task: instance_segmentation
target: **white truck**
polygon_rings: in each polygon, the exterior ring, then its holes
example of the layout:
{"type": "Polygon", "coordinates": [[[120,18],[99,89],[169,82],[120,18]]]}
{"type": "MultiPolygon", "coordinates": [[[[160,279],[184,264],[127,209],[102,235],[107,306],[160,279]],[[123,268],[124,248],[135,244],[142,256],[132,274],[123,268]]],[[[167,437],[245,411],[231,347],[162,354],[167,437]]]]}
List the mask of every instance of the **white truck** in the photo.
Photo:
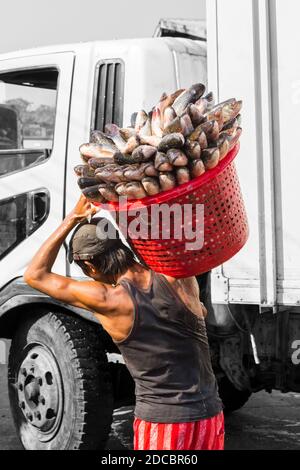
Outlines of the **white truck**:
{"type": "MultiPolygon", "coordinates": [[[[78,162],[78,146],[89,139],[91,129],[103,129],[106,122],[128,125],[132,111],[143,108],[150,109],[164,91],[169,92],[196,82],[206,82],[219,99],[237,96],[244,100],[244,135],[237,163],[249,216],[251,235],[248,245],[236,258],[212,273],[199,277],[202,297],[208,307],[207,325],[214,368],[225,407],[228,411],[240,408],[252,393],[263,389],[300,392],[300,367],[297,361],[297,342],[300,338],[299,296],[300,282],[296,223],[286,205],[298,196],[291,143],[284,135],[297,124],[287,119],[279,120],[278,103],[282,103],[281,113],[293,104],[280,95],[300,66],[287,60],[282,46],[280,50],[271,45],[275,36],[281,39],[282,14],[278,20],[268,1],[236,0],[209,0],[207,7],[207,44],[205,38],[205,28],[186,28],[182,22],[176,27],[174,21],[162,21],[155,38],[100,42],[37,49],[0,56],[0,104],[15,108],[22,123],[23,142],[32,142],[32,148],[0,149],[0,159],[9,163],[1,166],[0,212],[0,337],[12,339],[8,369],[10,403],[17,431],[25,449],[98,449],[104,446],[108,436],[114,408],[134,403],[134,385],[116,346],[90,313],[58,302],[29,288],[23,281],[22,274],[36,249],[73,206],[79,195],[73,168],[78,162]],[[276,58],[284,63],[282,74],[270,67],[270,49],[276,58]],[[280,135],[285,142],[285,153],[280,171],[280,135]],[[229,14],[228,4],[236,14],[229,14]]],[[[81,276],[79,269],[68,263],[65,245],[54,267],[57,272],[75,277],[81,276]]]]}

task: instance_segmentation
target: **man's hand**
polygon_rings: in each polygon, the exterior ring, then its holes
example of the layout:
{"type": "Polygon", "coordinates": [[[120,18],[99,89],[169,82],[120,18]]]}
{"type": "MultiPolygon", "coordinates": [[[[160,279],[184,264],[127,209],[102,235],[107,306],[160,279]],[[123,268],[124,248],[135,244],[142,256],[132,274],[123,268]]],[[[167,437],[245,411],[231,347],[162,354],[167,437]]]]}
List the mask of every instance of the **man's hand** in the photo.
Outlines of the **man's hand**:
{"type": "MultiPolygon", "coordinates": [[[[79,223],[94,215],[99,210],[92,203],[88,201],[86,197],[82,195],[74,208],[66,217],[59,227],[55,231],[43,244],[35,255],[24,273],[24,279],[30,286],[54,296],[55,290],[62,277],[51,272],[54,263],[57,257],[60,248],[68,235],[75,227],[79,223]],[[49,287],[50,283],[52,286],[51,294],[49,287]]],[[[64,283],[66,278],[63,278],[64,283]]]]}
{"type": "Polygon", "coordinates": [[[79,200],[72,211],[71,211],[69,215],[71,219],[75,221],[77,223],[79,223],[87,219],[89,220],[89,219],[99,211],[99,208],[95,206],[83,195],[82,194],[79,200]]]}

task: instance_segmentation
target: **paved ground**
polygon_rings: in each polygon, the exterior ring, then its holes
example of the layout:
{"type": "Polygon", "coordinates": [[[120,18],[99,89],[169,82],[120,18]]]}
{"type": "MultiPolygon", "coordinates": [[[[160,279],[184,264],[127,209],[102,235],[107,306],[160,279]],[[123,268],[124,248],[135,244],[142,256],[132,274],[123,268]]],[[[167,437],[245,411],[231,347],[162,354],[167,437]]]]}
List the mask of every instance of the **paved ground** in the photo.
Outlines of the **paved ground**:
{"type": "MultiPolygon", "coordinates": [[[[262,392],[252,396],[247,404],[240,410],[225,417],[226,431],[225,448],[228,450],[300,450],[300,394],[295,394],[291,393],[286,395],[276,392],[271,395],[262,392]]],[[[130,449],[132,438],[131,428],[132,422],[132,413],[130,409],[116,410],[113,426],[112,436],[108,445],[108,449],[119,449],[129,447],[130,449]]]]}
{"type": "MultiPolygon", "coordinates": [[[[274,391],[272,395],[262,392],[252,396],[247,404],[240,410],[226,417],[226,449],[257,450],[255,449],[276,450],[300,450],[300,394],[291,393],[284,395],[274,391]]],[[[6,381],[6,365],[0,365],[0,450],[13,449],[17,450],[22,448],[17,438],[11,417],[8,401],[6,381]]],[[[106,449],[114,450],[132,447],[132,423],[133,417],[131,408],[122,408],[115,412],[111,435],[106,449]]]]}

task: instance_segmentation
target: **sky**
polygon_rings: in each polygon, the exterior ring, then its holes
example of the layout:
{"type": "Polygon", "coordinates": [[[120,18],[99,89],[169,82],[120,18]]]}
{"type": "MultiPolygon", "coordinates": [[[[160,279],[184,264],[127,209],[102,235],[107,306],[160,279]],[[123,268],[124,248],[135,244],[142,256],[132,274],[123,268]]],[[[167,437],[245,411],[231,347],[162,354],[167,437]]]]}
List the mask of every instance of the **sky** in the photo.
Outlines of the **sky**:
{"type": "Polygon", "coordinates": [[[160,18],[205,18],[205,0],[126,0],[28,0],[24,1],[18,0],[11,0],[2,5],[1,16],[0,41],[0,53],[53,44],[59,44],[92,40],[132,38],[152,36],[160,18]]]}

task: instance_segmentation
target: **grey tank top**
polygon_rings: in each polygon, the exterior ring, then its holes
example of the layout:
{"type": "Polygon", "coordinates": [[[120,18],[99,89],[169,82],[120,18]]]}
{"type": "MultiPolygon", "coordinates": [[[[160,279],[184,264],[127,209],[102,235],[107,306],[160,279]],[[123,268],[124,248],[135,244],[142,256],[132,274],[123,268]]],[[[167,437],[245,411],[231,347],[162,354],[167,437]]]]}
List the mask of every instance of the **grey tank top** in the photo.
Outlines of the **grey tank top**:
{"type": "Polygon", "coordinates": [[[152,272],[150,287],[146,290],[136,287],[130,280],[124,279],[119,283],[129,292],[134,304],[134,320],[132,328],[126,339],[115,343],[122,354],[126,365],[135,382],[135,392],[136,396],[135,417],[151,422],[169,423],[190,422],[215,416],[223,410],[222,402],[218,394],[218,387],[212,368],[206,329],[205,320],[188,309],[164,276],[152,272]]]}

